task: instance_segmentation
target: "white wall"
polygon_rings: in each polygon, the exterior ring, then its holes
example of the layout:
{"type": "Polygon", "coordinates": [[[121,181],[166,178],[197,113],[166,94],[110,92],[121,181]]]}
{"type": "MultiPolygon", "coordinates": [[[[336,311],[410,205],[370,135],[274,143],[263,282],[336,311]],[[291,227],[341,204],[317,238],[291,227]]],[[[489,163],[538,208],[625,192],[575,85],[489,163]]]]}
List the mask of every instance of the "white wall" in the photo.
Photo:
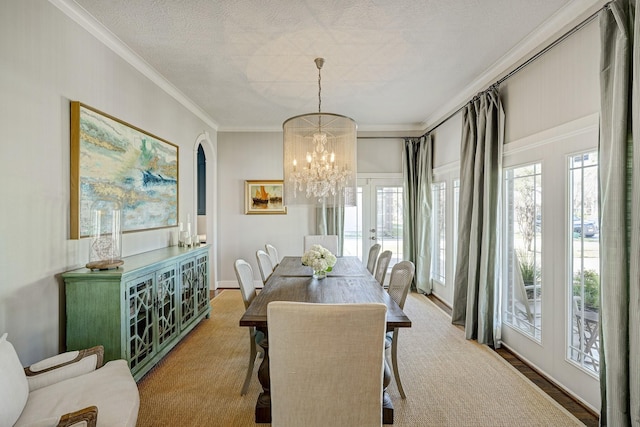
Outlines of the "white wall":
{"type": "Polygon", "coordinates": [[[594,113],[599,111],[599,64],[600,46],[598,21],[595,20],[565,40],[508,80],[501,88],[501,95],[506,116],[505,129],[505,143],[510,142],[594,113]]]}
{"type": "MultiPolygon", "coordinates": [[[[264,248],[265,243],[271,243],[278,249],[280,257],[290,255],[301,255],[303,251],[303,235],[308,234],[315,234],[315,211],[307,206],[290,205],[286,215],[244,215],[244,190],[245,180],[283,180],[283,145],[281,132],[219,132],[218,137],[218,218],[219,249],[217,256],[219,273],[217,286],[222,287],[238,287],[233,267],[235,259],[242,258],[252,265],[256,284],[261,284],[255,253],[257,249],[264,248]]],[[[357,163],[358,173],[375,172],[401,172],[402,167],[401,160],[402,140],[397,138],[358,140],[358,154],[357,163]]]]}
{"type": "MultiPolygon", "coordinates": [[[[184,219],[189,212],[194,218],[194,141],[204,131],[208,131],[215,146],[215,131],[47,1],[38,0],[0,1],[0,112],[2,204],[0,211],[0,257],[2,274],[0,288],[0,334],[7,331],[24,365],[63,350],[64,330],[63,288],[58,274],[84,265],[88,260],[87,240],[69,240],[69,151],[69,101],[78,100],[178,145],[180,149],[180,217],[184,219]]],[[[168,246],[172,229],[125,234],[123,240],[123,256],[168,246]]]]}
{"type": "Polygon", "coordinates": [[[229,133],[219,132],[218,137],[218,172],[217,176],[218,206],[217,217],[219,250],[217,256],[219,270],[218,287],[238,287],[232,263],[239,258],[243,258],[252,265],[257,285],[260,277],[255,254],[256,250],[264,248],[265,243],[271,243],[278,249],[280,257],[288,255],[300,255],[302,251],[302,236],[313,232],[315,225],[315,213],[305,206],[289,206],[287,214],[265,215],[245,215],[244,195],[245,189],[245,180],[283,180],[283,148],[281,132],[235,132],[229,133]]]}

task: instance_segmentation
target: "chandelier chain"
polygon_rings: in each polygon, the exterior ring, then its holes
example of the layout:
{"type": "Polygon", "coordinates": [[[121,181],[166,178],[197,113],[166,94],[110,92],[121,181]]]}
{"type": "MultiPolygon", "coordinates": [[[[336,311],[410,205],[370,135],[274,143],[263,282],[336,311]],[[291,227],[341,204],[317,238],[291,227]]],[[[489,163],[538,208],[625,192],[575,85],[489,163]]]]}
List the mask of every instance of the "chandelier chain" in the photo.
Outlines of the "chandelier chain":
{"type": "Polygon", "coordinates": [[[321,68],[322,67],[318,66],[318,96],[319,100],[318,107],[318,111],[320,114],[321,110],[321,68]]]}

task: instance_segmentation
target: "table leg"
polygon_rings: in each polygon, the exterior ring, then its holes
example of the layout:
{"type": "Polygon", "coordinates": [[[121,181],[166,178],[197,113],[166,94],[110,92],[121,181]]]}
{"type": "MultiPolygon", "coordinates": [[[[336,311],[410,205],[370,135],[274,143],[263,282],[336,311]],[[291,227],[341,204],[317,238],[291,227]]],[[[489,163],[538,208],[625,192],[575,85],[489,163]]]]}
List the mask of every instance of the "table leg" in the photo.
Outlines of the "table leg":
{"type": "Polygon", "coordinates": [[[386,390],[391,380],[391,371],[387,361],[386,354],[384,360],[383,388],[383,399],[382,403],[383,411],[383,424],[394,424],[393,415],[394,410],[392,402],[386,390]]]}
{"type": "Polygon", "coordinates": [[[264,333],[264,339],[259,344],[264,350],[264,356],[258,370],[258,379],[264,391],[260,394],[257,400],[255,410],[255,423],[271,423],[271,409],[270,386],[269,361],[268,346],[268,333],[267,328],[256,328],[264,333]]]}

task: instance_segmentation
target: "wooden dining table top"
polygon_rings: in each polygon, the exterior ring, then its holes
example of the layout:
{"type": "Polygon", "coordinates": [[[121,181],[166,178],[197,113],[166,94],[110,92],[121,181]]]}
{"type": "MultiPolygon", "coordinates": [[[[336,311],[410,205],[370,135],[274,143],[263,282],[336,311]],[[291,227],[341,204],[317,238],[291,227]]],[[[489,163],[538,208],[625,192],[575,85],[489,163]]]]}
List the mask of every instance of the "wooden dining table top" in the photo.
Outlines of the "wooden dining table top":
{"type": "Polygon", "coordinates": [[[411,321],[397,304],[369,272],[357,257],[338,257],[336,264],[326,278],[320,280],[312,278],[312,268],[301,265],[301,257],[284,257],[280,263],[268,279],[263,288],[254,299],[240,320],[239,326],[267,327],[267,305],[273,301],[288,301],[314,303],[384,303],[387,307],[387,329],[392,330],[398,327],[411,327],[411,321]]]}

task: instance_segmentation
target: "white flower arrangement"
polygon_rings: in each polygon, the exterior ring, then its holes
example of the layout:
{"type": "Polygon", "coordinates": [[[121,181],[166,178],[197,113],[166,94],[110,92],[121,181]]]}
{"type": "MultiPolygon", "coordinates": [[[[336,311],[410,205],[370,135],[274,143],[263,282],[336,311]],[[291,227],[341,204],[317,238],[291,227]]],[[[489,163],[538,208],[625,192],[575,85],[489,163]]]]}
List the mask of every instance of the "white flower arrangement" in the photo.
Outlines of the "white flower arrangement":
{"type": "Polygon", "coordinates": [[[336,256],[327,249],[319,245],[313,245],[308,251],[303,254],[302,259],[302,264],[311,267],[314,272],[330,272],[335,264],[337,260],[336,256]]]}

